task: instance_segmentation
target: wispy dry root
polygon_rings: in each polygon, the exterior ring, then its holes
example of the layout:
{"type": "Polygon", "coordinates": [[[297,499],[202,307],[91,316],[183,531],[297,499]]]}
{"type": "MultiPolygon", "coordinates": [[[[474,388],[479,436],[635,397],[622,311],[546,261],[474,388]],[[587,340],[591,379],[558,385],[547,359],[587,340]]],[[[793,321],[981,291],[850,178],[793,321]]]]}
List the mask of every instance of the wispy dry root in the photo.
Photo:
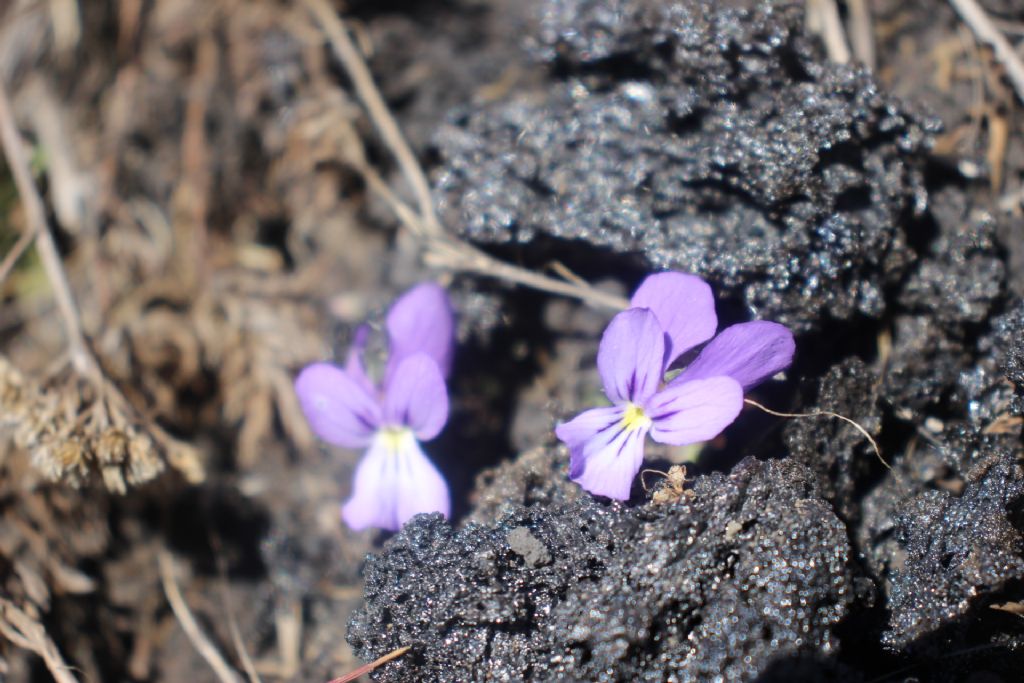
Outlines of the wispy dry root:
{"type": "Polygon", "coordinates": [[[42,658],[49,672],[57,683],[77,683],[76,678],[72,675],[70,667],[65,663],[54,641],[50,638],[42,624],[25,611],[7,599],[0,599],[0,634],[16,646],[30,651],[42,658]]]}

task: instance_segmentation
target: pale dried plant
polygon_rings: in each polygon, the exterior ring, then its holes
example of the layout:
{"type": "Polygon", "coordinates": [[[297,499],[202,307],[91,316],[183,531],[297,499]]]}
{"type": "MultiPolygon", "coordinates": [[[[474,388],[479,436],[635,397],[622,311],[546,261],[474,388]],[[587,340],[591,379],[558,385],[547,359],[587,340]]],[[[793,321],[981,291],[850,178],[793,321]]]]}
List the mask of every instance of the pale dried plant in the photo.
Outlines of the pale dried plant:
{"type": "Polygon", "coordinates": [[[170,463],[192,482],[202,480],[203,472],[196,449],[172,438],[157,426],[139,418],[131,419],[131,411],[120,394],[105,382],[97,385],[66,368],[42,386],[24,376],[4,357],[0,355],[0,405],[5,421],[12,427],[15,443],[29,452],[34,466],[50,481],[59,481],[78,487],[96,477],[111,493],[125,493],[128,487],[150,481],[165,469],[165,462],[170,463]]]}

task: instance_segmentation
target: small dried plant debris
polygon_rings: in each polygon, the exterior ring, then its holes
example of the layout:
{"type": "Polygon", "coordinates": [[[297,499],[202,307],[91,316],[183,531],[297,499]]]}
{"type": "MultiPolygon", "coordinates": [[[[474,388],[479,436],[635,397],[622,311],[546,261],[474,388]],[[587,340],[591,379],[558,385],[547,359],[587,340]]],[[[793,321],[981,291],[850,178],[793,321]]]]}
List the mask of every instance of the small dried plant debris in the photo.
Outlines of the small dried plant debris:
{"type": "Polygon", "coordinates": [[[13,436],[17,445],[28,450],[33,464],[48,480],[64,482],[77,488],[96,476],[109,491],[123,495],[129,485],[137,485],[151,480],[165,469],[165,463],[169,463],[191,481],[199,481],[204,476],[197,452],[190,446],[172,438],[156,426],[131,416],[132,412],[113,387],[94,383],[73,372],[62,372],[41,386],[24,377],[4,356],[0,356],[0,405],[6,422],[13,426],[13,436]]]}
{"type": "Polygon", "coordinates": [[[682,465],[674,465],[668,471],[663,480],[654,491],[651,498],[652,503],[656,505],[669,505],[677,503],[686,498],[694,497],[692,490],[685,489],[687,469],[682,465]]]}

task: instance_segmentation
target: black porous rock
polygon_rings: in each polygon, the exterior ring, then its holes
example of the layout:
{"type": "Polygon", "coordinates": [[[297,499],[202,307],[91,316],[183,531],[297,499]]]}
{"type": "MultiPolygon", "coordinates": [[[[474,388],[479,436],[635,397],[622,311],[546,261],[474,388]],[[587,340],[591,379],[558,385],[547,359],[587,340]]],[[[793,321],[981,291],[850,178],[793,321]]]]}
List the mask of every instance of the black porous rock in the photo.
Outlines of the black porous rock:
{"type": "Polygon", "coordinates": [[[435,681],[536,680],[551,653],[551,611],[577,583],[593,581],[605,571],[606,563],[632,534],[627,529],[636,524],[631,516],[586,497],[563,508],[521,508],[490,527],[471,523],[456,531],[440,515],[418,516],[386,544],[382,553],[370,557],[365,569],[365,607],[354,613],[349,625],[348,640],[360,658],[371,660],[403,645],[413,646],[411,653],[373,673],[378,681],[435,681]]]}
{"type": "MultiPolygon", "coordinates": [[[[895,535],[905,557],[903,565],[892,572],[889,604],[891,611],[890,627],[882,642],[893,648],[904,648],[918,640],[939,653],[951,643],[961,644],[964,633],[975,619],[961,619],[966,615],[987,610],[1003,588],[1024,580],[1024,537],[1012,518],[1018,522],[1024,498],[1024,472],[1015,452],[993,448],[990,444],[987,458],[970,469],[959,495],[943,490],[926,491],[904,502],[895,517],[895,535]]],[[[1020,628],[1017,641],[1018,656],[1024,656],[1024,628],[1020,628]]]]}
{"type": "Polygon", "coordinates": [[[1013,386],[1015,397],[1011,405],[1011,413],[1018,417],[1024,415],[1024,301],[1017,300],[1005,315],[999,317],[994,323],[993,345],[1000,370],[1013,386]]]}
{"type": "MultiPolygon", "coordinates": [[[[823,496],[832,503],[839,516],[848,524],[855,524],[859,518],[859,500],[866,482],[877,479],[884,466],[879,454],[875,453],[867,438],[850,423],[828,416],[788,420],[783,431],[783,438],[791,457],[804,464],[814,473],[823,496]]],[[[816,398],[802,402],[804,412],[831,412],[851,419],[876,437],[881,427],[877,374],[858,359],[850,359],[830,369],[821,380],[815,383],[816,398]]]]}
{"type": "Polygon", "coordinates": [[[930,215],[937,223],[937,233],[920,260],[916,262],[899,296],[899,303],[908,311],[929,316],[940,330],[960,330],[965,325],[981,323],[988,318],[995,302],[1001,300],[1007,286],[1004,259],[996,243],[996,221],[989,212],[981,210],[960,191],[948,187],[930,193],[930,215]]]}
{"type": "Polygon", "coordinates": [[[477,478],[473,498],[473,507],[467,521],[488,525],[492,524],[524,507],[553,508],[564,508],[579,498],[590,496],[568,478],[569,460],[567,450],[550,444],[529,449],[514,458],[482,472],[477,478]]]}
{"type": "Polygon", "coordinates": [[[469,524],[456,531],[438,516],[421,516],[406,526],[366,567],[366,606],[352,616],[348,640],[360,657],[368,661],[402,645],[412,645],[413,652],[373,673],[378,681],[661,681],[673,676],[680,680],[752,680],[769,673],[780,681],[805,667],[841,675],[841,667],[831,661],[840,644],[833,628],[845,617],[855,596],[845,528],[818,493],[813,474],[797,462],[744,460],[730,475],[716,474],[698,478],[692,492],[675,503],[631,508],[601,504],[586,496],[561,506],[519,508],[492,525],[469,524]]]}
{"type": "Polygon", "coordinates": [[[832,630],[846,615],[855,596],[845,528],[818,493],[813,474],[794,461],[759,461],[747,458],[728,475],[718,473],[698,478],[691,493],[675,505],[647,507],[637,513],[642,522],[625,553],[616,554],[598,581],[577,583],[565,601],[556,606],[551,619],[566,642],[552,664],[555,680],[618,681],[707,680],[756,680],[780,660],[788,662],[788,670],[773,670],[780,680],[786,680],[806,662],[823,675],[841,673],[823,663],[841,645],[832,630]]]}
{"type": "Polygon", "coordinates": [[[891,322],[891,347],[887,354],[885,368],[881,378],[881,391],[886,402],[893,407],[901,419],[919,423],[938,412],[944,411],[945,402],[958,375],[972,366],[973,352],[962,335],[943,332],[932,317],[923,314],[897,315],[891,322]]]}
{"type": "Polygon", "coordinates": [[[538,235],[580,241],[627,255],[641,254],[649,268],[698,272],[734,293],[761,316],[777,319],[803,331],[820,325],[822,315],[845,321],[859,315],[877,317],[885,310],[884,290],[900,282],[912,254],[905,226],[927,206],[920,172],[931,129],[882,94],[866,72],[826,64],[803,36],[803,9],[795,3],[621,0],[610,3],[587,0],[551,0],[543,5],[545,16],[537,54],[550,61],[552,77],[542,88],[495,103],[457,111],[436,138],[441,160],[436,176],[436,200],[446,222],[477,242],[528,244],[538,235]]]}

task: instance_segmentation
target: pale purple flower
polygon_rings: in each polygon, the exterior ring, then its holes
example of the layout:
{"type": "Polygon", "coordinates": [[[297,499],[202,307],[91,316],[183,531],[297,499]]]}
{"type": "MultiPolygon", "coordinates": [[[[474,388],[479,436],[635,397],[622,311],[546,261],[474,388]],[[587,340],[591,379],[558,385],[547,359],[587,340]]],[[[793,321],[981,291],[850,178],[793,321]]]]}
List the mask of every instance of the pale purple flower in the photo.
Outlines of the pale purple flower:
{"type": "Polygon", "coordinates": [[[445,378],[450,367],[454,341],[454,315],[443,288],[429,283],[416,286],[394,302],[385,320],[389,343],[388,361],[380,382],[375,382],[366,371],[362,358],[368,330],[359,328],[344,369],[330,363],[315,363],[302,370],[294,384],[302,410],[315,434],[328,443],[351,448],[367,448],[355,472],[352,495],[342,508],[342,516],[347,525],[356,530],[375,527],[396,531],[415,514],[433,512],[450,515],[450,498],[446,482],[419,445],[436,437],[447,422],[449,406],[445,378]]]}
{"type": "Polygon", "coordinates": [[[628,500],[632,481],[642,465],[645,439],[648,434],[657,442],[678,446],[710,440],[736,419],[743,405],[743,392],[789,366],[795,349],[791,332],[775,322],[757,321],[730,326],[709,342],[683,372],[663,386],[666,369],[685,352],[711,339],[718,324],[711,288],[697,276],[667,271],[647,278],[632,297],[630,309],[615,316],[603,334],[598,351],[598,369],[611,406],[588,410],[556,428],[556,434],[570,449],[570,478],[592,493],[620,500],[628,500]]]}

